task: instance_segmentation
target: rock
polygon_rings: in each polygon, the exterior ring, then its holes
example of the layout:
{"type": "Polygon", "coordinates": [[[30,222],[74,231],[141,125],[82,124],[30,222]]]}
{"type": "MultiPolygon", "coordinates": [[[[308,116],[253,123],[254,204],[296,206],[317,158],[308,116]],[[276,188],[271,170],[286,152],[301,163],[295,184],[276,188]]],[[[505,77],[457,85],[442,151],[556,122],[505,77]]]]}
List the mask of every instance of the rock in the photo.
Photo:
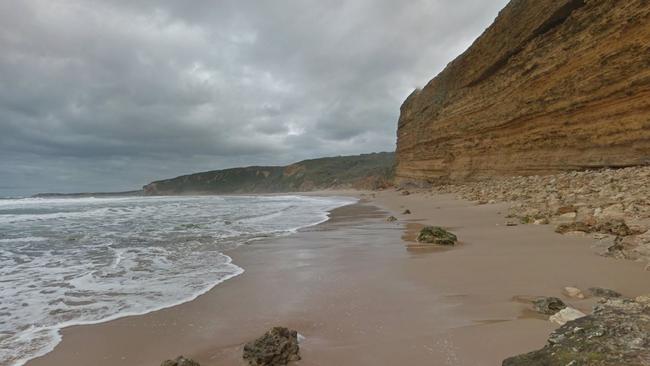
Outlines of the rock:
{"type": "Polygon", "coordinates": [[[595,306],[593,314],[566,323],[551,334],[545,347],[536,351],[506,359],[501,365],[505,366],[550,366],[554,365],[597,366],[647,366],[650,359],[650,309],[647,304],[627,299],[610,299],[595,306]]]}
{"type": "Polygon", "coordinates": [[[275,327],[254,341],[248,343],[244,346],[243,357],[250,366],[274,366],[285,365],[290,362],[300,360],[298,340],[298,336],[297,331],[282,327],[275,327]]]}
{"type": "Polygon", "coordinates": [[[569,297],[579,299],[584,299],[585,297],[581,290],[578,288],[569,286],[564,288],[564,294],[568,296],[569,297]]]}
{"type": "Polygon", "coordinates": [[[591,295],[596,297],[609,298],[618,298],[623,296],[619,293],[613,290],[604,288],[596,287],[592,287],[588,289],[588,290],[591,295]]]}
{"type": "Polygon", "coordinates": [[[535,219],[533,222],[533,224],[538,225],[545,225],[549,224],[549,220],[546,218],[542,218],[540,219],[535,219]]]}
{"type": "Polygon", "coordinates": [[[506,221],[505,225],[508,226],[518,226],[518,222],[511,220],[507,220],[509,221],[506,221]]]}
{"type": "Polygon", "coordinates": [[[410,192],[406,190],[405,190],[400,193],[404,196],[406,196],[410,195],[410,192]]]}
{"type": "Polygon", "coordinates": [[[167,360],[162,363],[161,366],[200,366],[200,364],[190,359],[188,359],[182,356],[178,356],[175,360],[167,360]]]}
{"type": "Polygon", "coordinates": [[[420,232],[417,237],[417,241],[421,243],[426,243],[444,245],[454,245],[458,242],[456,235],[453,234],[444,229],[439,227],[428,226],[423,228],[420,232]]]}
{"type": "MultiPolygon", "coordinates": [[[[647,76],[650,32],[647,0],[597,0],[520,0],[509,2],[492,24],[471,46],[421,89],[416,90],[403,102],[398,124],[396,177],[398,182],[453,182],[507,175],[547,174],[593,166],[629,166],[646,164],[650,155],[650,129],[647,124],[650,100],[647,96],[650,80],[647,76]]],[[[601,185],[608,198],[624,192],[624,187],[604,181],[601,185]]],[[[580,186],[563,181],[575,197],[580,186]]],[[[525,186],[507,187],[525,191],[525,186]]]]}
{"type": "Polygon", "coordinates": [[[389,216],[386,220],[388,222],[394,222],[399,220],[397,218],[393,216],[389,216]]]}
{"type": "Polygon", "coordinates": [[[581,318],[587,315],[574,308],[566,307],[550,317],[549,319],[550,321],[560,325],[563,325],[570,321],[572,321],[581,318]]]}
{"type": "Polygon", "coordinates": [[[603,209],[597,217],[600,218],[604,218],[608,220],[619,220],[617,221],[623,220],[625,215],[624,210],[624,206],[621,204],[614,204],[603,209]]]}
{"type": "Polygon", "coordinates": [[[568,306],[560,299],[556,297],[541,297],[536,299],[532,302],[534,310],[542,314],[551,315],[555,314],[568,306]]]}
{"type": "Polygon", "coordinates": [[[643,304],[647,306],[650,305],[650,294],[646,294],[648,295],[642,295],[635,298],[635,301],[638,303],[643,304]]]}
{"type": "Polygon", "coordinates": [[[406,215],[410,215],[411,213],[412,212],[408,209],[407,209],[401,214],[406,215]]]}

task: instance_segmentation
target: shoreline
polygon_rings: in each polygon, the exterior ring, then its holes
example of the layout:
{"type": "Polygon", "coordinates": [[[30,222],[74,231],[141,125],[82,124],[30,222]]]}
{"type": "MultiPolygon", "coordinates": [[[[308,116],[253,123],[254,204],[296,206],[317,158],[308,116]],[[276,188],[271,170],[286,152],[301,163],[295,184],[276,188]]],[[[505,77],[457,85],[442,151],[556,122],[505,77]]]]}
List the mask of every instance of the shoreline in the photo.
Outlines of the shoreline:
{"type": "MultiPolygon", "coordinates": [[[[291,326],[306,336],[301,364],[371,364],[368,352],[379,345],[387,351],[379,360],[407,358],[449,365],[493,365],[508,356],[540,348],[555,326],[526,312],[526,305],[516,301],[515,297],[529,295],[561,296],[562,286],[583,285],[573,278],[548,280],[554,285],[517,279],[517,289],[500,289],[498,285],[511,285],[501,276],[502,283],[490,284],[485,281],[499,276],[491,261],[501,262],[498,258],[476,257],[482,249],[481,232],[512,242],[531,234],[541,234],[541,241],[550,239],[582,247],[576,252],[555,245],[558,253],[545,253],[550,261],[580,252],[594,257],[576,258],[576,267],[597,263],[607,268],[599,272],[614,273],[614,280],[602,275],[591,284],[617,289],[629,296],[650,292],[650,287],[638,280],[649,276],[633,263],[601,258],[589,252],[589,238],[554,235],[549,228],[499,226],[504,205],[477,206],[445,196],[427,197],[421,193],[404,196],[395,191],[373,192],[313,192],[307,195],[355,195],[362,198],[359,203],[334,209],[328,220],[289,236],[262,240],[228,251],[227,255],[247,272],[213,288],[189,302],[143,315],[123,318],[95,325],[70,327],[62,330],[63,339],[53,352],[31,361],[26,365],[83,365],[92,360],[95,365],[109,365],[113,362],[127,362],[134,365],[157,365],[165,359],[183,355],[194,358],[203,365],[241,365],[241,346],[275,324],[291,326]],[[412,248],[403,240],[408,225],[438,224],[458,233],[462,245],[445,251],[430,251],[412,248]],[[290,305],[269,301],[266,308],[259,304],[280,294],[290,305]],[[274,267],[280,262],[296,271],[293,275],[274,267]],[[385,223],[385,217],[390,214],[400,217],[398,224],[385,223]],[[325,276],[343,276],[344,280],[331,282],[325,276]],[[334,293],[340,298],[340,304],[328,303],[334,293]],[[375,327],[379,323],[392,330],[389,334],[375,327]],[[412,209],[413,215],[399,215],[404,208],[412,209]],[[620,281],[638,271],[636,280],[620,281]],[[353,329],[338,317],[358,325],[353,329]],[[288,291],[280,284],[295,286],[294,291],[288,291]],[[408,327],[392,322],[390,318],[397,318],[408,327]],[[458,266],[468,266],[467,271],[456,271],[458,266]],[[365,312],[358,312],[359,304],[364,304],[365,312]],[[481,227],[471,230],[473,224],[481,227]]],[[[594,298],[577,302],[576,308],[589,311],[594,298]]],[[[523,258],[516,253],[502,253],[515,261],[523,258]]],[[[497,254],[515,247],[493,248],[497,254]]],[[[537,244],[526,250],[544,249],[537,244]]]]}

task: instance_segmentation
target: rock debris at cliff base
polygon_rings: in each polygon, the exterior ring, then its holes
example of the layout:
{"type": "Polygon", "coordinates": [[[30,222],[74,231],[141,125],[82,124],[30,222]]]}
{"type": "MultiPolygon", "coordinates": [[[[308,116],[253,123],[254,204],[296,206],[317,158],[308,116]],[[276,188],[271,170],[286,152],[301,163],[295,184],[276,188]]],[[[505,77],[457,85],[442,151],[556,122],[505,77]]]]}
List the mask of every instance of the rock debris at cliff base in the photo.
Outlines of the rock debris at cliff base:
{"type": "Polygon", "coordinates": [[[602,255],[633,260],[650,260],[650,166],[616,169],[607,169],[569,172],[545,176],[527,176],[497,177],[477,182],[433,186],[432,191],[436,193],[453,193],[466,200],[474,201],[478,204],[487,204],[499,202],[510,202],[508,219],[517,221],[523,224],[547,224],[554,225],[557,232],[565,234],[591,235],[598,240],[597,248],[602,255]]]}

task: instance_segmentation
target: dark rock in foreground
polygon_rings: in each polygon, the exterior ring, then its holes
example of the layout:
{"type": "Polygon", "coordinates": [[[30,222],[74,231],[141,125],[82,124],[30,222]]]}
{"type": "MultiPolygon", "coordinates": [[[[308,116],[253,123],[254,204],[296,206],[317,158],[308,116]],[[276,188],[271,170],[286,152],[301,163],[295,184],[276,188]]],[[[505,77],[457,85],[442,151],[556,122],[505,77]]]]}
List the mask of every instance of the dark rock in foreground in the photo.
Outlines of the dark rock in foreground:
{"type": "Polygon", "coordinates": [[[594,309],[593,314],[567,323],[551,334],[545,347],[540,350],[507,359],[503,362],[502,366],[550,366],[554,365],[589,366],[645,366],[650,365],[650,304],[647,297],[639,297],[636,301],[628,299],[610,299],[600,303],[594,309]]]}
{"type": "Polygon", "coordinates": [[[406,209],[403,213],[403,215],[410,215],[411,213],[412,212],[408,209],[406,209]]]}
{"type": "Polygon", "coordinates": [[[182,356],[178,356],[175,360],[167,360],[162,363],[161,366],[200,366],[200,364],[190,359],[188,359],[182,356]]]}
{"type": "Polygon", "coordinates": [[[393,216],[389,216],[386,220],[388,222],[394,222],[399,220],[397,218],[393,216]]]}
{"type": "Polygon", "coordinates": [[[549,315],[553,315],[567,307],[563,301],[556,297],[541,297],[533,300],[533,307],[538,313],[549,315]]]}
{"type": "Polygon", "coordinates": [[[444,229],[439,227],[428,226],[423,228],[420,232],[417,237],[417,241],[421,243],[426,243],[444,245],[454,245],[458,242],[456,235],[453,234],[444,229]]]}
{"type": "Polygon", "coordinates": [[[297,331],[282,327],[275,327],[259,338],[246,344],[244,348],[243,357],[251,366],[270,366],[285,365],[292,361],[300,360],[297,331]]]}

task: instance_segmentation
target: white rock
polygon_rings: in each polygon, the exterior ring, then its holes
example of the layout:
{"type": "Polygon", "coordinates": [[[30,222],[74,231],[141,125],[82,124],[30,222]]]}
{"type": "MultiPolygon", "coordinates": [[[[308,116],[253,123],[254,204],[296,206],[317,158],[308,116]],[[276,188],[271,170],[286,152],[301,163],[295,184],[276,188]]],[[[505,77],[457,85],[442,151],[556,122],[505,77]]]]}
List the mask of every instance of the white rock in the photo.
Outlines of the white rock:
{"type": "Polygon", "coordinates": [[[585,296],[579,288],[569,286],[564,288],[564,292],[567,296],[578,299],[583,299],[586,297],[585,296]]]}
{"type": "Polygon", "coordinates": [[[567,307],[549,318],[550,321],[557,324],[562,325],[566,324],[567,322],[575,320],[587,315],[578,310],[573,308],[567,307]]]}

